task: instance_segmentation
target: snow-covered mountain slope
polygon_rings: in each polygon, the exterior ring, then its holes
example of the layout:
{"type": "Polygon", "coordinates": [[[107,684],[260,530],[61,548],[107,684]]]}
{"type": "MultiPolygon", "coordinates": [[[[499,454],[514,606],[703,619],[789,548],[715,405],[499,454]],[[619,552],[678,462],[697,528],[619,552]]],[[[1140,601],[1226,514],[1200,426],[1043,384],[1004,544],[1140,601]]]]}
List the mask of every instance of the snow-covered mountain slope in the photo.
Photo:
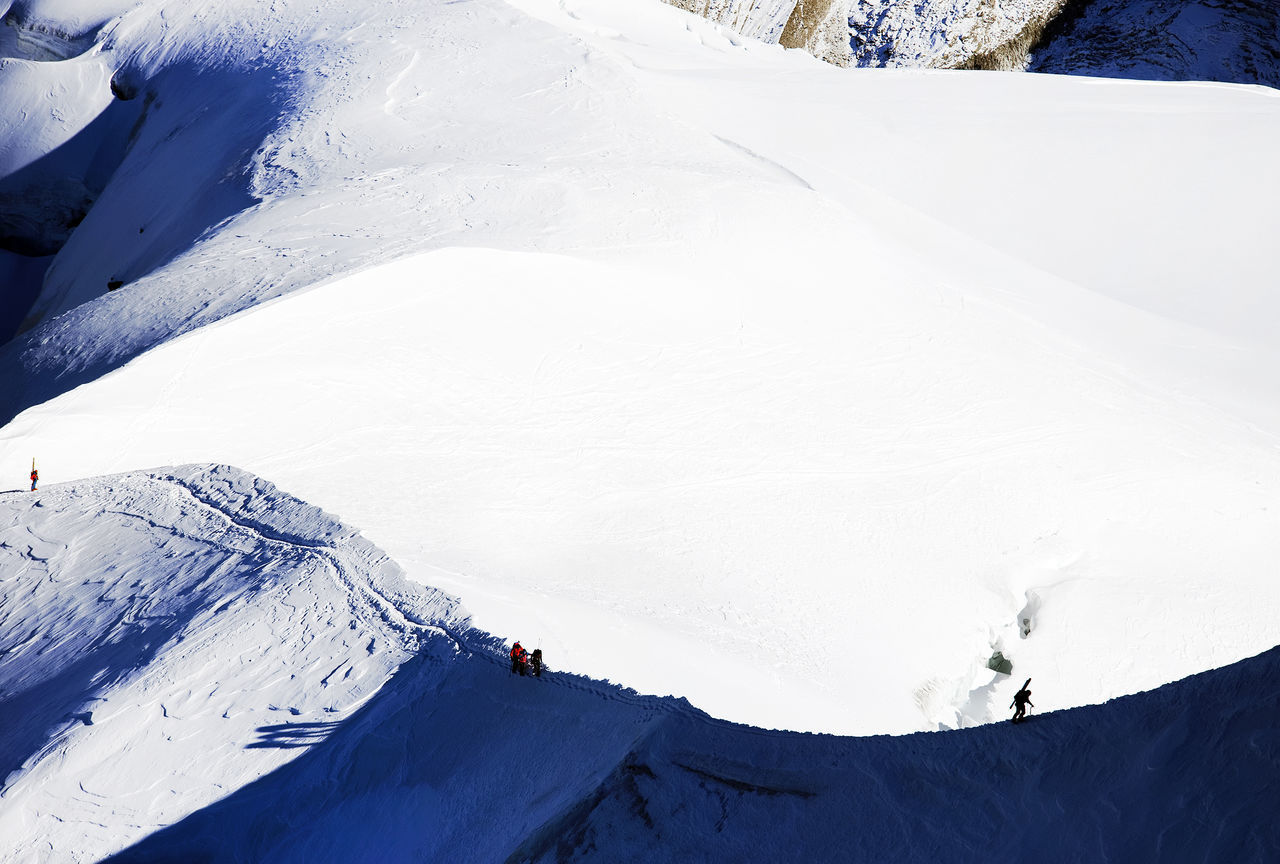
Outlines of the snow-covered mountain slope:
{"type": "Polygon", "coordinates": [[[7,861],[78,861],[98,858],[231,792],[295,755],[270,729],[291,719],[322,727],[339,723],[367,700],[416,649],[426,622],[444,626],[465,620],[456,603],[431,589],[410,587],[387,556],[333,518],[234,468],[190,467],[65,483],[39,492],[0,494],[0,805],[0,859],[7,861]]]}
{"type": "MultiPolygon", "coordinates": [[[[1104,706],[1042,714],[1055,682],[1033,680],[1034,709],[1028,723],[943,733],[857,739],[766,731],[713,720],[683,700],[650,698],[553,667],[540,679],[513,677],[501,643],[470,627],[456,602],[438,592],[405,582],[389,559],[348,527],[256,478],[229,467],[187,466],[101,478],[0,496],[0,763],[8,774],[0,791],[0,859],[16,862],[236,861],[899,860],[991,861],[1035,847],[1041,860],[1162,860],[1174,847],[1180,860],[1265,861],[1280,851],[1280,836],[1269,816],[1280,772],[1274,717],[1280,708],[1280,651],[1104,706]]],[[[746,686],[769,674],[755,665],[746,686]]]]}
{"type": "Polygon", "coordinates": [[[653,692],[682,694],[716,715],[773,726],[871,733],[986,721],[1009,699],[985,664],[995,650],[1055,682],[1054,706],[1095,702],[1238,659],[1275,644],[1272,514],[1280,477],[1273,437],[1201,402],[1191,401],[996,303],[987,291],[918,287],[882,274],[894,297],[855,291],[840,299],[807,278],[779,297],[761,263],[762,284],[734,278],[730,295],[668,272],[539,256],[456,250],[406,260],[313,290],[162,346],[117,373],[22,414],[3,433],[8,462],[37,439],[47,472],[83,473],[204,453],[258,470],[358,524],[416,578],[461,595],[486,629],[515,638],[540,637],[563,666],[653,692]],[[1213,626],[1205,626],[1202,606],[1170,599],[1193,596],[1213,605],[1213,626]],[[827,327],[809,317],[816,307],[830,311],[827,327]]]}
{"type": "Polygon", "coordinates": [[[1280,854],[1280,838],[1270,806],[1280,788],[1280,742],[1273,722],[1280,705],[1280,648],[1234,666],[1114,702],[976,730],[854,739],[767,732],[713,721],[677,703],[629,697],[572,676],[520,680],[484,653],[459,656],[444,638],[432,638],[356,716],[321,732],[297,722],[278,731],[281,742],[304,740],[313,746],[293,762],[107,861],[356,862],[443,860],[534,862],[845,861],[951,862],[1116,860],[1265,862],[1280,854]]]}
{"type": "Polygon", "coordinates": [[[1053,21],[1034,50],[1028,69],[1039,72],[1080,74],[1118,78],[1215,81],[1265,85],[1280,88],[1280,7],[1266,0],[1232,0],[1228,2],[1188,2],[1184,0],[1077,0],[1067,6],[1062,15],[1053,21]]]}
{"type": "Polygon", "coordinates": [[[1053,678],[1053,707],[1093,703],[1246,657],[1277,643],[1274,502],[1280,489],[1280,365],[1270,341],[1279,179],[1269,145],[1280,125],[1280,100],[1260,88],[1149,85],[1036,76],[841,70],[727,33],[668,6],[638,0],[384,5],[358,12],[321,0],[248,19],[231,11],[173,18],[143,3],[76,62],[100,62],[130,101],[156,104],[97,202],[50,268],[38,324],[0,355],[11,421],[0,434],[0,465],[21,478],[36,455],[48,481],[200,460],[242,465],[358,526],[418,580],[460,595],[482,628],[509,638],[541,636],[561,667],[689,700],[715,715],[768,726],[843,732],[901,732],[999,717],[1011,682],[985,670],[998,649],[1021,671],[1053,678]],[[148,262],[149,272],[112,293],[100,287],[118,262],[148,262]],[[148,259],[153,226],[181,251],[148,259]]]}

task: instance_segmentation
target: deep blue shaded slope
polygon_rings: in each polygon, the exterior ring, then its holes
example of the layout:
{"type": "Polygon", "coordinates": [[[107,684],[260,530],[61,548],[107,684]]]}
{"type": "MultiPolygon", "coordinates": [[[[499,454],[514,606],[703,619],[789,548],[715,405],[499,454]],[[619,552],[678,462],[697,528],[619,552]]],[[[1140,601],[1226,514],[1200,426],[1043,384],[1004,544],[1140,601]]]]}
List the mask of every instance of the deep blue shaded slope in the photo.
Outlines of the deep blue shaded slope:
{"type": "Polygon", "coordinates": [[[332,731],[299,722],[297,737],[278,727],[264,730],[260,746],[315,745],[295,762],[109,860],[116,862],[165,861],[817,861],[1260,862],[1280,859],[1280,649],[1149,692],[1095,706],[1038,716],[1021,725],[1000,724],[955,732],[856,738],[765,731],[714,721],[679,700],[648,698],[563,673],[539,681],[511,677],[493,644],[456,652],[452,641],[440,635],[351,720],[332,731]]]}
{"type": "Polygon", "coordinates": [[[1280,5],[1271,0],[1069,0],[1062,14],[1048,26],[1039,44],[1033,48],[1029,71],[1132,79],[1214,81],[1280,87],[1280,5]]]}

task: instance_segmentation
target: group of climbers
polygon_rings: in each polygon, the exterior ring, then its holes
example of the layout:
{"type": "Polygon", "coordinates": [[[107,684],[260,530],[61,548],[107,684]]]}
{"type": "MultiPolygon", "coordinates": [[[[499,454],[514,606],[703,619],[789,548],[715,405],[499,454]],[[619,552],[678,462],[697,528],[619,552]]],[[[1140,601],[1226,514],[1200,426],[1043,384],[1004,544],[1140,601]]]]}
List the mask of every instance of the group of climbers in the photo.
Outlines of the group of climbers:
{"type": "Polygon", "coordinates": [[[543,657],[541,648],[536,648],[530,655],[517,640],[510,651],[510,656],[512,663],[511,671],[522,676],[531,674],[535,677],[541,677],[543,665],[543,657]]]}

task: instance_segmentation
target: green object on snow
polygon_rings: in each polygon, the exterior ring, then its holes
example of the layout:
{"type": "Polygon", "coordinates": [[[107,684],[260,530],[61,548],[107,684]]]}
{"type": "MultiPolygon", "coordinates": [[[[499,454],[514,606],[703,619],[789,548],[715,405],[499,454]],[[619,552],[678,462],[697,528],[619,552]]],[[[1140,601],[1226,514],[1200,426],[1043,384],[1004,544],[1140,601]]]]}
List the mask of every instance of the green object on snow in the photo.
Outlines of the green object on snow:
{"type": "Polygon", "coordinates": [[[1011,674],[1013,667],[1011,661],[1004,657],[1000,651],[995,651],[987,663],[987,668],[1003,674],[1011,674]]]}

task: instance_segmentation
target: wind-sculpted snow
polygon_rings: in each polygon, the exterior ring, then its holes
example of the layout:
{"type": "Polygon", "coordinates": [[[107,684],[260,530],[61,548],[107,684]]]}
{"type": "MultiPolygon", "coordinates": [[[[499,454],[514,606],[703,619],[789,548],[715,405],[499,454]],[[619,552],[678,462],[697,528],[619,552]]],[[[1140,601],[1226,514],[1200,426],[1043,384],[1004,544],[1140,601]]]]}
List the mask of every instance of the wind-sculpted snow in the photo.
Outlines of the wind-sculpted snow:
{"type": "Polygon", "coordinates": [[[80,861],[101,855],[220,796],[283,762],[289,751],[251,747],[259,728],[289,716],[329,723],[342,718],[376,691],[400,662],[413,655],[426,622],[449,627],[463,620],[455,602],[433,590],[407,587],[397,566],[363,538],[328,515],[235,468],[189,466],[177,469],[115,476],[0,497],[0,835],[0,858],[9,861],[80,861]]]}

